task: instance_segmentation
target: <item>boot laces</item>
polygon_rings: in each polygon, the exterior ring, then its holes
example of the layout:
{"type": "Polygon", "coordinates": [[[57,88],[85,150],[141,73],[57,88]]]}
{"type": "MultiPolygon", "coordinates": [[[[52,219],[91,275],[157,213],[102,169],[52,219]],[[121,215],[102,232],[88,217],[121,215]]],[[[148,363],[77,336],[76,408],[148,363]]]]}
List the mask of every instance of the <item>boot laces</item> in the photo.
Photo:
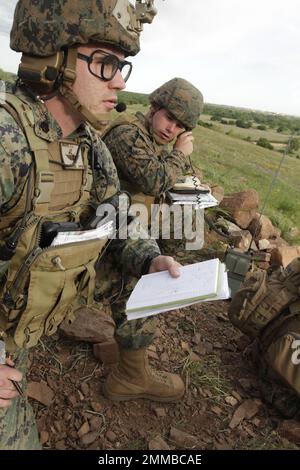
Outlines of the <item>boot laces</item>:
{"type": "Polygon", "coordinates": [[[167,373],[159,370],[154,369],[151,367],[150,366],[150,371],[151,375],[155,377],[160,382],[162,382],[166,384],[169,384],[169,380],[168,375],[167,373]]]}

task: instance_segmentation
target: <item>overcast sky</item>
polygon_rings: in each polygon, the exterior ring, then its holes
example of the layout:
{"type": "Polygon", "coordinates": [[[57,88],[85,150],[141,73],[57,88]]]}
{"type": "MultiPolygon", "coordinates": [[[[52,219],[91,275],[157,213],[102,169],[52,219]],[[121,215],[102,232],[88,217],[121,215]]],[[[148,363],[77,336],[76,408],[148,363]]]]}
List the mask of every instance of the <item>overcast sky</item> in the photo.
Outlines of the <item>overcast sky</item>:
{"type": "MultiPolygon", "coordinates": [[[[140,54],[133,59],[134,69],[127,85],[128,90],[148,93],[164,82],[176,76],[183,77],[190,81],[202,91],[206,102],[239,106],[296,115],[300,116],[300,0],[155,0],[159,12],[152,25],[145,25],[141,43],[142,48],[140,54]]],[[[16,0],[0,0],[0,67],[11,72],[17,72],[19,56],[9,49],[9,32],[16,0]]]]}

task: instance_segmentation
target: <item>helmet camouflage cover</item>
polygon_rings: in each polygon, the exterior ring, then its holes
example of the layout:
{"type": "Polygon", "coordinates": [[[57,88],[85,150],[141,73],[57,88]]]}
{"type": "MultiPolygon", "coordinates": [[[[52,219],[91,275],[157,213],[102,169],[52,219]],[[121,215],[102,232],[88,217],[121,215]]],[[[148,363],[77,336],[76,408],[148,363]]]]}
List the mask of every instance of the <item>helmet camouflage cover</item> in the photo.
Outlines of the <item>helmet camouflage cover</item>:
{"type": "Polygon", "coordinates": [[[187,80],[180,78],[174,78],[158,88],[149,95],[149,99],[150,103],[166,109],[187,129],[193,129],[196,125],[203,108],[203,96],[201,92],[189,82],[187,80]]]}
{"type": "Polygon", "coordinates": [[[126,0],[54,0],[50,1],[44,0],[35,1],[29,0],[19,0],[15,10],[13,26],[11,32],[11,48],[18,52],[22,52],[30,55],[43,57],[52,55],[66,47],[70,47],[76,44],[85,44],[93,42],[115,45],[127,55],[134,55],[138,53],[140,48],[139,41],[139,36],[141,29],[141,22],[147,22],[144,20],[138,21],[136,16],[134,7],[126,0]]]}

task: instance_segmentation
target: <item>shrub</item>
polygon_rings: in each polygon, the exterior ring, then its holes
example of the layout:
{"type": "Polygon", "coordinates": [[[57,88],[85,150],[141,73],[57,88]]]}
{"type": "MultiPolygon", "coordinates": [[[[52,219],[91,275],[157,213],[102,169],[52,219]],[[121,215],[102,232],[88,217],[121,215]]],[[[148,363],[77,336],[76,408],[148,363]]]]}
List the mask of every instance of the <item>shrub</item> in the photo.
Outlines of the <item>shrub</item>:
{"type": "Polygon", "coordinates": [[[212,121],[217,121],[221,122],[222,120],[222,116],[221,116],[217,114],[213,114],[210,119],[212,121]]]}
{"type": "Polygon", "coordinates": [[[265,148],[272,150],[274,149],[273,145],[265,138],[261,138],[257,141],[257,145],[262,147],[265,148]]]}
{"type": "Polygon", "coordinates": [[[199,120],[198,122],[198,126],[199,125],[206,128],[212,128],[213,126],[213,124],[209,122],[204,122],[206,121],[199,120]]]}
{"type": "Polygon", "coordinates": [[[292,138],[290,142],[289,148],[289,152],[294,152],[295,150],[295,152],[299,150],[300,148],[300,143],[299,139],[293,138],[292,138]]]}
{"type": "Polygon", "coordinates": [[[245,128],[246,129],[251,127],[252,125],[252,123],[251,122],[247,122],[241,119],[237,119],[236,122],[236,127],[243,128],[245,128]]]}

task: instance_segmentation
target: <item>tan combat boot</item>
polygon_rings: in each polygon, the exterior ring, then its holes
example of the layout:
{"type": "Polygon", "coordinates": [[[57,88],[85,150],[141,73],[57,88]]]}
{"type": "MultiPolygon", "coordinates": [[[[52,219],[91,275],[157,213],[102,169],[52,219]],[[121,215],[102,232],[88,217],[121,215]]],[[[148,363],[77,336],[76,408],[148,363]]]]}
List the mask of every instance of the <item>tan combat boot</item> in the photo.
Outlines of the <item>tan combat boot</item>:
{"type": "Polygon", "coordinates": [[[145,398],[156,401],[168,402],[180,400],[184,393],[184,383],[178,375],[154,370],[149,366],[146,347],[137,350],[133,350],[120,348],[120,356],[119,363],[113,371],[109,375],[103,387],[104,394],[109,399],[118,401],[142,398],[145,398]]]}

